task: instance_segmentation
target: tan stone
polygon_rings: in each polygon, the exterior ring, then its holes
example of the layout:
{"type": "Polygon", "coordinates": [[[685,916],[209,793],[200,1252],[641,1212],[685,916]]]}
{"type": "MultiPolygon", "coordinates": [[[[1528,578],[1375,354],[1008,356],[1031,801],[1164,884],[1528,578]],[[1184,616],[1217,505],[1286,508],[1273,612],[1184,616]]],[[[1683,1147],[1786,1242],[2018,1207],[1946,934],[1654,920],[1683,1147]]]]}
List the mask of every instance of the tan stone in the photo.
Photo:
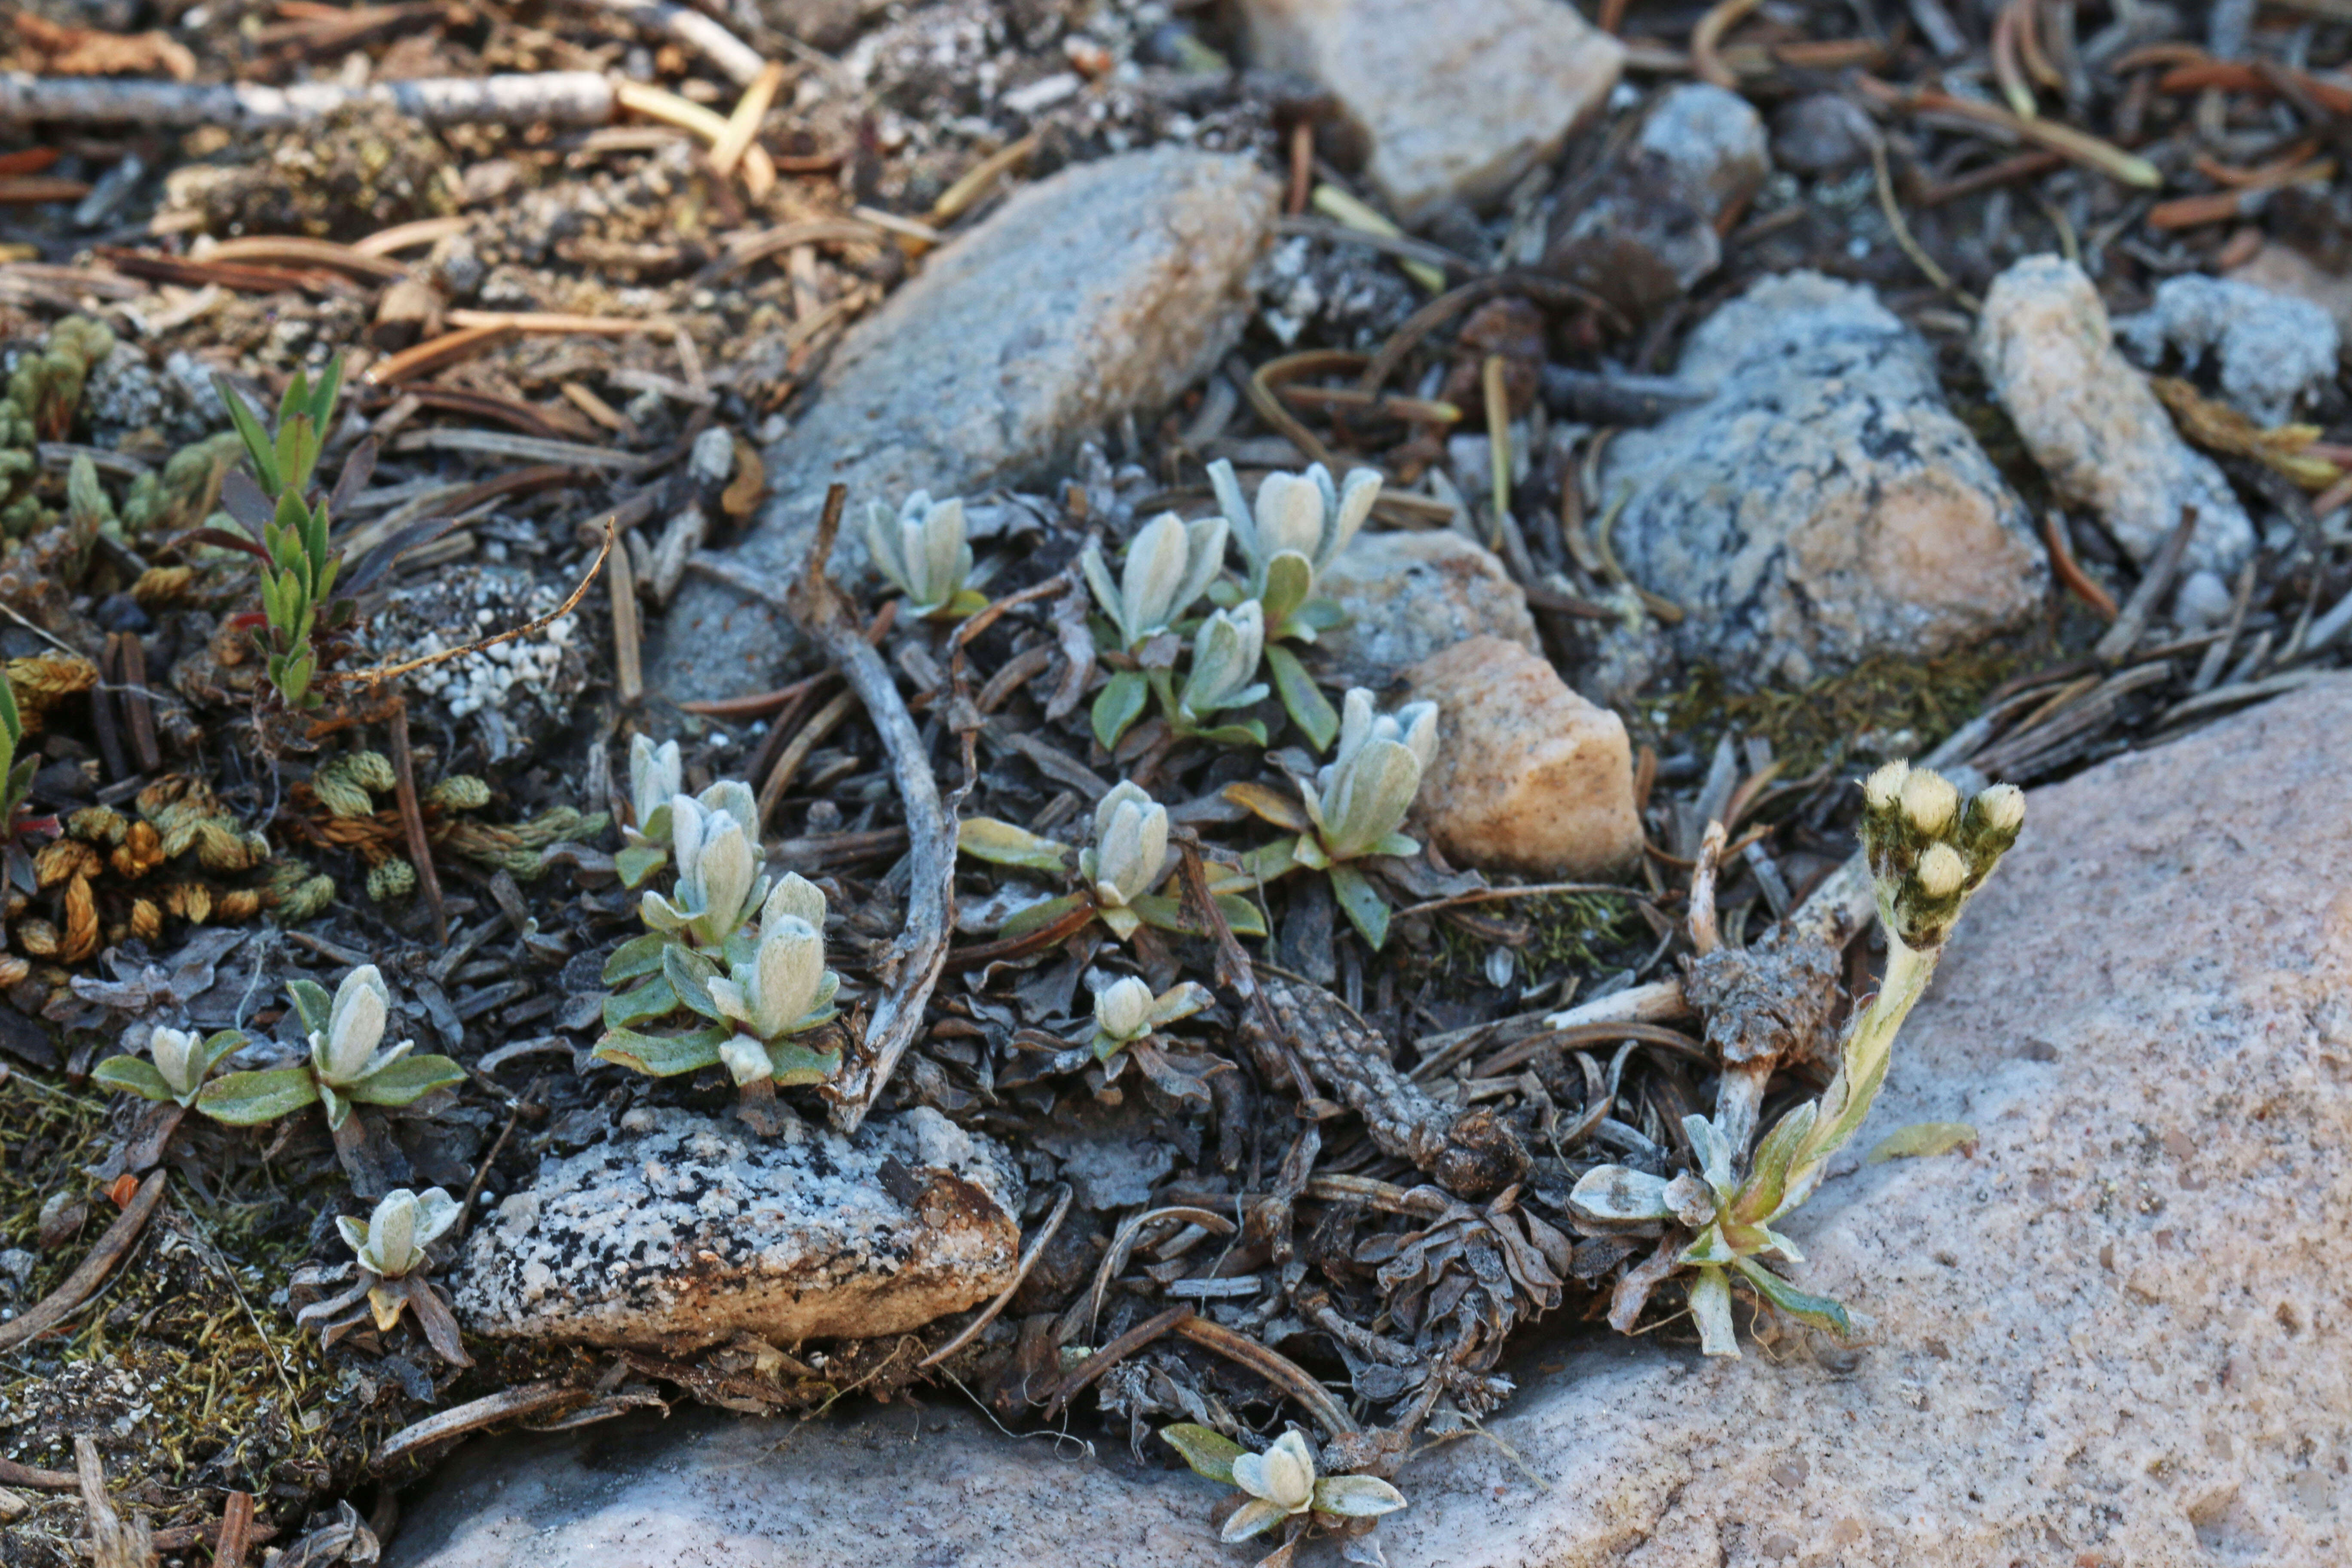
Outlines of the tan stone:
{"type": "Polygon", "coordinates": [[[1633,798],[1629,742],[1622,720],[1571,691],[1548,660],[1511,641],[1479,636],[1423,661],[1406,673],[1414,697],[1438,704],[1441,728],[1437,758],[1423,780],[1415,820],[1455,864],[1559,877],[1591,877],[1619,867],[1639,852],[1643,833],[1633,798]]]}
{"type": "Polygon", "coordinates": [[[1493,635],[1536,652],[1540,647],[1523,591],[1492,552],[1450,530],[1360,533],[1318,578],[1318,592],[1339,604],[1349,617],[1348,626],[1326,635],[1318,645],[1336,669],[1353,684],[1381,686],[1409,667],[1467,638],[1493,635]]]}
{"type": "Polygon", "coordinates": [[[1557,153],[1572,130],[1601,108],[1618,80],[1625,51],[1617,39],[1594,28],[1562,0],[1245,0],[1244,11],[1253,62],[1300,74],[1327,86],[1369,142],[1368,176],[1402,221],[1412,224],[1447,202],[1482,203],[1499,195],[1529,169],[1557,153]]]}

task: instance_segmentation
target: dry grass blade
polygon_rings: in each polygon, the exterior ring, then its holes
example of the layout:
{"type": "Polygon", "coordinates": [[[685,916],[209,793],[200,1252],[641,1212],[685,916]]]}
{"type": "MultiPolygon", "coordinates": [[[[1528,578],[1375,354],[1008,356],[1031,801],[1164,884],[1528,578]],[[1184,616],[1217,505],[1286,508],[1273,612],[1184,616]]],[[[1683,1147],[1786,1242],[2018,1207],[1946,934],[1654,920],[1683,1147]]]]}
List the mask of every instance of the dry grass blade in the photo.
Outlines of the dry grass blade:
{"type": "Polygon", "coordinates": [[[53,1292],[9,1323],[0,1324],[0,1352],[35,1340],[58,1326],[89,1298],[131,1249],[165,1194],[167,1176],[160,1168],[144,1178],[130,1203],[101,1237],[90,1254],[53,1292]]]}
{"type": "Polygon", "coordinates": [[[535,1414],[569,1402],[589,1400],[592,1391],[566,1384],[547,1382],[507,1389],[432,1415],[404,1429],[386,1439],[370,1461],[370,1470],[381,1474],[401,1461],[432,1447],[502,1420],[535,1414]]]}
{"type": "Polygon", "coordinates": [[[356,682],[376,685],[433,665],[530,635],[572,612],[588,590],[612,553],[615,537],[611,514],[604,521],[604,536],[596,559],[567,598],[554,609],[527,624],[457,647],[393,665],[373,667],[356,671],[332,672],[319,679],[321,685],[337,685],[356,682]]]}
{"type": "Polygon", "coordinates": [[[410,858],[434,921],[436,946],[446,947],[449,938],[446,911],[416,788],[405,701],[395,700],[387,721],[388,748],[395,779],[395,796],[410,858]]]}
{"type": "Polygon", "coordinates": [[[1718,51],[1721,38],[1735,25],[1759,7],[1760,0],[1718,0],[1694,26],[1690,45],[1691,64],[1695,74],[1706,82],[1727,90],[1738,90],[1738,76],[1725,64],[1718,51]]]}
{"type": "Polygon", "coordinates": [[[723,179],[732,174],[737,165],[752,148],[763,121],[786,77],[786,69],[781,63],[771,61],[764,65],[745,91],[726,122],[723,133],[712,148],[709,158],[713,172],[723,179]]]}
{"type": "Polygon", "coordinates": [[[1180,1305],[1139,1323],[1091,1354],[1056,1387],[1044,1407],[1045,1419],[1053,1420],[1066,1404],[1132,1353],[1193,1318],[1193,1308],[1180,1305]]]}
{"type": "Polygon", "coordinates": [[[926,222],[939,228],[951,222],[984,195],[1001,176],[1024,163],[1039,144],[1039,132],[1033,132],[992,153],[961,176],[943,192],[926,215],[926,222]]]}
{"type": "MultiPolygon", "coordinates": [[[[728,138],[729,122],[712,110],[661,89],[626,80],[614,84],[614,95],[617,106],[689,132],[718,149],[728,138]]],[[[741,155],[744,188],[756,200],[765,196],[776,183],[777,172],[767,153],[754,143],[747,146],[741,155]]]]}
{"type": "Polygon", "coordinates": [[[2134,187],[2159,190],[2165,182],[2161,171],[2152,163],[2090,134],[2043,118],[2028,120],[2000,107],[1928,89],[1901,89],[1864,74],[1857,79],[1862,90],[1879,102],[1906,110],[1927,110],[2001,131],[2020,140],[2033,142],[2134,187]]]}
{"type": "Polygon", "coordinates": [[[1294,1363],[1271,1349],[1210,1321],[1188,1315],[1172,1325],[1176,1333],[1252,1370],[1307,1408],[1333,1437],[1359,1430],[1360,1426],[1326,1388],[1294,1363]]]}
{"type": "Polygon", "coordinates": [[[2067,589],[2106,621],[2113,622],[2120,611],[2105,587],[2090,577],[2075,559],[2066,535],[2064,520],[2054,510],[2044,514],[2042,534],[2054,573],[2067,589]]]}

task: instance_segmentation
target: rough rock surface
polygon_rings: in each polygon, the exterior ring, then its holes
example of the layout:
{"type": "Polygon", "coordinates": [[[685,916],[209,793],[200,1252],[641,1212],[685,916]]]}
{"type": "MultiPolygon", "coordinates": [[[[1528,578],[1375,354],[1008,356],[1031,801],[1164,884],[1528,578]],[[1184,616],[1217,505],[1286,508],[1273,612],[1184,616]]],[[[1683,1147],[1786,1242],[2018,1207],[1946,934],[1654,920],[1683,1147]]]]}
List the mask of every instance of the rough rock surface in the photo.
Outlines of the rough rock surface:
{"type": "Polygon", "coordinates": [[[2151,558],[2178,522],[2184,506],[2196,506],[2200,521],[2188,554],[2190,565],[2227,574],[2254,547],[2253,529],[2216,464],[2183,442],[2144,377],[2113,343],[2104,304],[2080,267],[2055,256],[2038,256],[2016,262],[1988,290],[1974,347],[1977,359],[2024,444],[2063,500],[2095,510],[2118,545],[2138,562],[2151,558]]]}
{"type": "Polygon", "coordinates": [[[782,1346],[806,1338],[903,1332],[984,1300],[1009,1284],[1018,1256],[1021,1177],[1006,1152],[926,1108],[869,1123],[854,1142],[829,1129],[792,1121],[774,1137],[678,1108],[630,1111],[619,1137],[574,1155],[545,1161],[532,1187],[510,1196],[469,1237],[451,1279],[455,1310],[468,1331],[500,1337],[688,1349],[748,1331],[782,1346]],[[922,1188],[904,1200],[888,1190],[881,1168],[895,1157],[922,1188]]]}
{"type": "Polygon", "coordinates": [[[1450,530],[1360,533],[1321,576],[1317,588],[1348,611],[1349,625],[1323,636],[1319,643],[1334,669],[1353,684],[1380,687],[1412,665],[1472,637],[1497,637],[1536,652],[1540,647],[1524,593],[1492,552],[1450,530]]]}
{"type": "Polygon", "coordinates": [[[2248,261],[2227,275],[2231,279],[2315,305],[2326,311],[2338,329],[2339,342],[2352,340],[2352,279],[2315,260],[2290,246],[2275,241],[2266,242],[2248,261]]]}
{"type": "Polygon", "coordinates": [[[1654,310],[1718,268],[1723,255],[1716,222],[1751,198],[1771,170],[1766,128],[1756,110],[1739,94],[1706,83],[1686,83],[1669,89],[1653,105],[1635,135],[1602,171],[1590,198],[1562,211],[1545,259],[1546,267],[1636,313],[1654,310]]]}
{"type": "Polygon", "coordinates": [[[1776,110],[1772,117],[1771,155],[1781,167],[1810,176],[1831,175],[1868,162],[1875,128],[1867,112],[1844,94],[1822,91],[1790,100],[1776,110]]]}
{"type": "MultiPolygon", "coordinates": [[[[1538,1353],[1521,1395],[1488,1426],[1509,1450],[1465,1440],[1409,1464],[1399,1479],[1412,1506],[1381,1524],[1389,1562],[1469,1568],[1741,1568],[1791,1561],[1822,1568],[2171,1568],[2338,1563],[2352,1556],[2352,1308],[2335,1260],[2352,1205],[2352,777],[2324,737],[2352,727],[2352,680],[2339,677],[2171,744],[2033,793],[2024,840],[1976,901],[1898,1049],[1890,1083],[1856,1148],[1918,1120],[1966,1120],[1980,1133],[1973,1153],[1860,1165],[1849,1157],[1787,1228],[1809,1255],[1800,1279],[1874,1316],[1868,1344],[1816,1359],[1797,1344],[1712,1364],[1656,1337],[1538,1353]]],[[[1206,1515],[1219,1491],[1178,1471],[1144,1474],[995,1436],[977,1417],[938,1405],[786,1428],[698,1417],[478,1447],[409,1508],[386,1568],[671,1568],[719,1559],[755,1568],[831,1560],[952,1562],[963,1568],[1170,1568],[1221,1560],[1206,1515]]]]}
{"type": "Polygon", "coordinates": [[[2188,274],[2168,279],[2158,286],[2150,310],[2115,322],[2116,336],[2145,366],[2161,369],[2170,351],[2187,367],[2195,368],[2210,357],[2217,361],[2223,396],[2240,411],[2264,426],[2288,423],[2305,400],[2335,379],[2340,338],[2333,317],[2319,305],[2245,281],[2188,274]]]}
{"type": "Polygon", "coordinates": [[[1327,87],[1369,146],[1368,178],[1402,222],[1412,224],[1448,203],[1479,204],[1499,195],[1530,168],[1553,157],[1575,127],[1599,110],[1618,80],[1625,51],[1617,39],[1589,26],[1573,7],[1558,0],[1245,0],[1243,8],[1251,59],[1260,66],[1300,74],[1327,87]]]}
{"type": "Polygon", "coordinates": [[[2021,505],[1943,399],[1927,345],[1862,286],[1798,271],[1762,281],[1702,323],[1685,347],[1678,374],[1717,390],[1712,400],[1612,442],[1601,479],[1604,497],[1631,496],[1613,530],[1614,548],[1633,579],[1685,609],[1672,636],[1684,656],[1715,660],[1737,679],[1804,680],[1885,648],[1934,654],[2021,622],[2035,611],[2046,578],[2046,558],[2021,505]]]}
{"type": "MultiPolygon", "coordinates": [[[[854,519],[871,500],[892,507],[919,487],[944,495],[1016,479],[1048,463],[1120,414],[1170,403],[1234,344],[1252,307],[1245,279],[1270,234],[1279,193],[1247,158],[1163,148],[1079,164],[1020,193],[972,232],[946,247],[845,340],[818,386],[814,405],[765,456],[772,498],[738,553],[743,563],[782,580],[799,574],[828,484],[848,483],[854,519]]],[[[660,628],[647,678],[675,700],[736,693],[772,685],[794,633],[778,611],[720,584],[689,576],[660,628]]],[[[865,571],[861,528],[844,528],[836,569],[865,571]]]]}
{"type": "Polygon", "coordinates": [[[1414,821],[1455,864],[1569,878],[1592,876],[1618,868],[1639,853],[1643,835],[1633,800],[1630,745],[1622,721],[1571,691],[1548,659],[1511,641],[1479,636],[1415,665],[1405,676],[1415,698],[1438,704],[1441,737],[1436,758],[1423,778],[1414,821]]]}

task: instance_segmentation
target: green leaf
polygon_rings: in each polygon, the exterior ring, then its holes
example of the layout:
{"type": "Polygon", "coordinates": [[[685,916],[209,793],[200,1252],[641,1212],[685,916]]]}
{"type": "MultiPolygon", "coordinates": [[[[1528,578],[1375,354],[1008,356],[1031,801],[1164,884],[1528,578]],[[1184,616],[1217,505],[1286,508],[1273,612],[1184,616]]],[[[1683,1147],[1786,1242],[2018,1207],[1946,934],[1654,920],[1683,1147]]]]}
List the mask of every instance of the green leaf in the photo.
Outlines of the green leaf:
{"type": "Polygon", "coordinates": [[[688,1009],[716,1022],[723,1016],[709,995],[709,982],[719,973],[715,963],[678,943],[667,946],[663,954],[663,973],[674,995],[688,1009]]]}
{"type": "Polygon", "coordinates": [[[288,983],[287,990],[307,1033],[324,1034],[328,1029],[331,1016],[332,998],[323,986],[307,978],[296,978],[288,983]]]}
{"type": "Polygon", "coordinates": [[[216,373],[213,378],[215,391],[226,409],[254,466],[258,481],[267,495],[275,497],[285,488],[268,437],[259,420],[225,377],[216,373]]]}
{"type": "Polygon", "coordinates": [[[604,984],[614,986],[660,972],[663,967],[663,954],[669,942],[661,932],[645,932],[620,944],[607,959],[602,973],[604,984]]]}
{"type": "Polygon", "coordinates": [[[332,415],[339,395],[344,370],[343,355],[339,351],[331,360],[315,385],[308,411],[315,426],[321,431],[331,430],[332,415]]]}
{"type": "Polygon", "coordinates": [[[1873,1165],[1895,1158],[1941,1155],[1977,1142],[1979,1134],[1971,1125],[1959,1122],[1931,1121],[1910,1124],[1896,1130],[1876,1143],[1864,1160],[1864,1165],[1873,1165]]]}
{"type": "Polygon", "coordinates": [[[1368,854],[1391,857],[1410,857],[1418,853],[1421,847],[1418,841],[1400,832],[1392,832],[1374,843],[1368,854]]]}
{"type": "Polygon", "coordinates": [[[1195,729],[1190,731],[1193,737],[1217,745],[1232,747],[1249,746],[1263,749],[1269,741],[1262,721],[1250,720],[1240,723],[1227,724],[1207,729],[1195,729]]]}
{"type": "Polygon", "coordinates": [[[1294,834],[1307,832],[1312,825],[1300,803],[1265,785],[1248,781],[1227,784],[1220,793],[1223,798],[1249,811],[1265,821],[1294,834]]]}
{"type": "Polygon", "coordinates": [[[1312,1506],[1317,1511],[1345,1518],[1376,1518],[1405,1508],[1408,1500],[1394,1486],[1373,1476],[1343,1475],[1319,1479],[1314,1484],[1312,1506]]]}
{"type": "Polygon", "coordinates": [[[1241,860],[1241,869],[1263,882],[1271,882],[1297,868],[1299,863],[1296,853],[1299,839],[1286,837],[1247,852],[1241,860]]]}
{"type": "Polygon", "coordinates": [[[652,1035],[628,1028],[614,1028],[599,1043],[593,1054],[602,1059],[657,1078],[689,1073],[719,1063],[720,1048],[733,1031],[715,1025],[687,1034],[673,1036],[652,1035]]]}
{"type": "Polygon", "coordinates": [[[1066,875],[1071,869],[1072,853],[1070,847],[995,818],[977,816],[958,823],[958,847],[963,853],[992,863],[1066,875]]]}
{"type": "Polygon", "coordinates": [[[229,1074],[206,1083],[196,1099],[194,1109],[214,1120],[231,1125],[255,1125],[278,1120],[319,1100],[319,1088],[307,1069],[299,1067],[229,1074]]]}
{"type": "Polygon", "coordinates": [[[1286,550],[1276,554],[1266,563],[1265,584],[1259,596],[1265,626],[1270,630],[1280,627],[1305,604],[1314,586],[1314,567],[1303,554],[1286,550]]]}
{"type": "Polygon", "coordinates": [[[151,1062],[134,1056],[118,1055],[98,1064],[90,1072],[89,1080],[104,1088],[132,1093],[152,1101],[169,1102],[176,1100],[176,1096],[160,1072],[151,1062]]]}
{"type": "Polygon", "coordinates": [[[654,974],[635,988],[607,997],[603,1009],[604,1020],[608,1029],[623,1029],[658,1019],[677,1011],[680,1004],[667,979],[663,974],[654,974]]]}
{"type": "Polygon", "coordinates": [[[1365,874],[1353,866],[1339,864],[1328,868],[1332,889],[1347,918],[1375,952],[1383,947],[1389,926],[1390,912],[1386,900],[1365,874]]]}
{"type": "Polygon", "coordinates": [[[1000,928],[999,936],[1008,939],[1015,938],[1054,924],[1075,910],[1091,904],[1091,898],[1086,893],[1073,893],[1033,904],[1016,912],[1000,928]]]}
{"type": "Polygon", "coordinates": [[[1232,894],[1213,894],[1213,900],[1224,915],[1229,928],[1235,935],[1263,938],[1267,935],[1267,928],[1259,907],[1253,901],[1242,896],[1232,894]]]}
{"type": "Polygon", "coordinates": [[[283,390],[276,418],[281,426],[298,414],[309,412],[309,381],[307,368],[298,367],[283,390]]]}
{"type": "Polygon", "coordinates": [[[667,851],[656,846],[647,845],[625,847],[614,856],[614,865],[623,887],[633,890],[640,887],[668,860],[667,851]]]}
{"type": "Polygon", "coordinates": [[[1113,673],[1091,707],[1093,734],[1107,751],[1114,749],[1120,738],[1144,710],[1150,690],[1148,679],[1140,670],[1123,670],[1113,673]]]}
{"type": "Polygon", "coordinates": [[[1842,1304],[1831,1299],[1801,1291],[1769,1269],[1744,1258],[1733,1258],[1734,1267],[1777,1309],[1811,1324],[1847,1338],[1854,1331],[1850,1315],[1842,1304]]]}
{"type": "Polygon", "coordinates": [[[766,1050],[773,1069],[773,1081],[780,1087],[807,1086],[825,1082],[838,1073],[842,1058],[839,1049],[820,1052],[800,1045],[788,1042],[767,1046],[766,1050]]]}
{"type": "Polygon", "coordinates": [[[1161,1428],[1159,1435],[1179,1452],[1190,1468],[1203,1478],[1229,1486],[1234,1486],[1233,1461],[1247,1451],[1241,1444],[1210,1428],[1196,1424],[1180,1423],[1161,1428]]]}
{"type": "Polygon", "coordinates": [[[467,1076],[462,1067],[451,1058],[436,1055],[403,1057],[365,1079],[345,1087],[342,1093],[353,1101],[399,1107],[408,1105],[433,1089],[461,1083],[467,1076]]]}
{"type": "Polygon", "coordinates": [[[1268,645],[1264,655],[1286,711],[1308,741],[1318,754],[1328,749],[1338,735],[1340,719],[1294,652],[1278,645],[1268,645]]]}
{"type": "Polygon", "coordinates": [[[1326,596],[1308,599],[1299,609],[1297,617],[1319,632],[1337,629],[1349,624],[1350,616],[1339,602],[1326,596]]]}

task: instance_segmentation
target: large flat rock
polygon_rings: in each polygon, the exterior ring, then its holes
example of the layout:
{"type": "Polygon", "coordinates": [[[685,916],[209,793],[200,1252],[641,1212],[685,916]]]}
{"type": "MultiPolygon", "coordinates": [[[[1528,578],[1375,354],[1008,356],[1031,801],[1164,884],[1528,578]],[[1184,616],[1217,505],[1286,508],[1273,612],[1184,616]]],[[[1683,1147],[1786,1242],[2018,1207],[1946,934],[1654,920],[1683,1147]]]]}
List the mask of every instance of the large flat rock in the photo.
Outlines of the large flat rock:
{"type": "MultiPolygon", "coordinates": [[[[1208,371],[1237,339],[1252,304],[1245,278],[1270,236],[1279,192],[1248,158],[1163,147],[1071,167],[1016,195],[996,214],[943,249],[845,340],[793,429],[764,454],[772,498],[737,552],[743,563],[782,580],[802,570],[827,486],[847,483],[854,522],[874,500],[892,508],[917,488],[940,496],[1026,478],[1124,414],[1166,405],[1208,371]]],[[[779,612],[729,587],[689,576],[657,632],[648,679],[676,700],[739,693],[772,686],[795,637],[779,612]]],[[[835,568],[865,580],[862,527],[845,527],[835,568]]]]}
{"type": "MultiPolygon", "coordinates": [[[[1400,1477],[1412,1508],[1382,1523],[1388,1562],[1405,1568],[1744,1568],[1774,1563],[1882,1568],[2305,1568],[2352,1561],[2352,1305],[2337,1259],[2352,1207],[2352,679],[2338,677],[2174,743],[2033,793],[2024,840],[1978,899],[1897,1052],[1889,1086],[1855,1150],[1916,1121],[1965,1120],[1979,1133],[1972,1153],[1864,1165],[1849,1155],[1787,1229],[1809,1255],[1798,1279],[1870,1314],[1872,1335],[1860,1349],[1814,1356],[1794,1340],[1721,1363],[1650,1338],[1534,1346],[1524,1392],[1488,1425],[1522,1464],[1475,1438],[1420,1458],[1400,1477]]],[[[856,1560],[995,1568],[1166,1568],[1253,1559],[1215,1546],[1207,1514],[1219,1491],[1180,1472],[1137,1474],[1122,1454],[1003,1438],[946,1398],[805,1426],[709,1420],[479,1445],[411,1504],[388,1568],[667,1568],[723,1561],[748,1568],[856,1560]]]]}

